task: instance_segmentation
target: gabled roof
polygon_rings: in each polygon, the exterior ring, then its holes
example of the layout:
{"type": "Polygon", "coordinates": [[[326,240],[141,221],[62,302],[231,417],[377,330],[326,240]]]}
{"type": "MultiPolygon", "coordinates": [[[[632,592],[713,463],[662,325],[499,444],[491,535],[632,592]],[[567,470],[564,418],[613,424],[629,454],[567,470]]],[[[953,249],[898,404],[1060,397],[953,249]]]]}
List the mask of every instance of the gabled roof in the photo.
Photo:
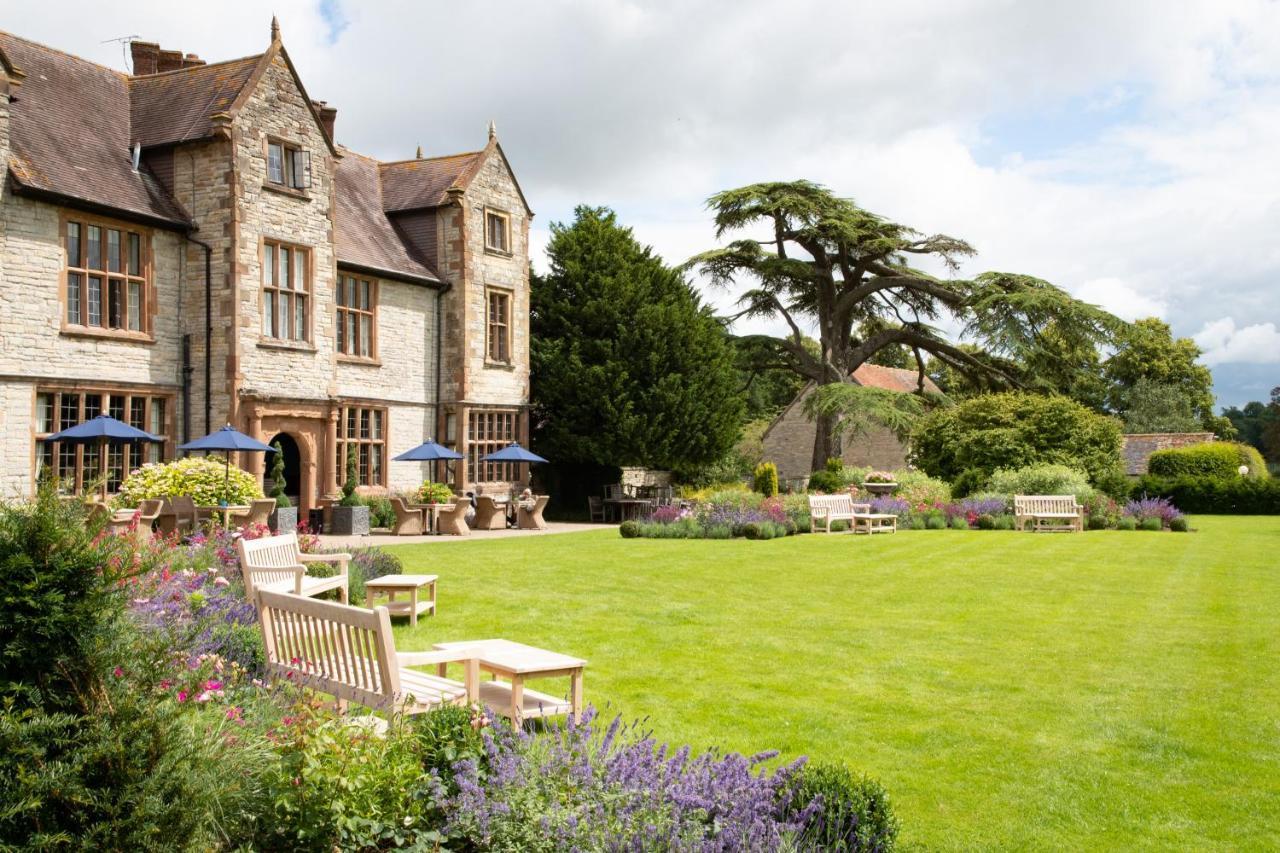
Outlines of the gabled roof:
{"type": "Polygon", "coordinates": [[[378,168],[381,180],[382,207],[387,213],[442,206],[447,203],[450,190],[465,190],[483,162],[485,150],[438,157],[379,163],[378,168]]]}
{"type": "Polygon", "coordinates": [[[129,78],[133,140],[140,143],[144,148],[208,138],[214,134],[213,116],[220,113],[231,114],[233,106],[255,75],[265,55],[257,55],[224,62],[129,78]]]}
{"type": "Polygon", "coordinates": [[[128,78],[122,73],[0,31],[0,47],[9,62],[27,74],[10,107],[11,175],[19,191],[103,207],[159,224],[182,227],[189,224],[187,217],[146,169],[132,169],[128,78]]]}
{"type": "Polygon", "coordinates": [[[416,254],[396,230],[384,210],[381,202],[380,163],[370,158],[347,151],[335,168],[336,198],[335,223],[338,263],[417,281],[439,282],[440,278],[427,262],[416,254]]]}
{"type": "MultiPolygon", "coordinates": [[[[873,387],[906,393],[916,392],[919,387],[919,376],[916,370],[888,367],[865,362],[852,372],[852,378],[858,384],[865,387],[873,387]]],[[[924,392],[941,395],[941,391],[927,375],[924,378],[924,392]]]]}

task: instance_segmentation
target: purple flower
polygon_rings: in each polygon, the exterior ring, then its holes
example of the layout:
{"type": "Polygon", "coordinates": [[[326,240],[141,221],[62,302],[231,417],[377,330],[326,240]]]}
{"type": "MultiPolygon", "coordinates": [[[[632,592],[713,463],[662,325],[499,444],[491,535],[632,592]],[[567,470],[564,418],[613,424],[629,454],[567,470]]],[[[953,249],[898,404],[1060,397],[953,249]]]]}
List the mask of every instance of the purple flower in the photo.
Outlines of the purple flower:
{"type": "Polygon", "coordinates": [[[1167,498],[1149,498],[1144,496],[1141,500],[1131,500],[1125,505],[1124,515],[1132,517],[1140,522],[1148,518],[1157,518],[1161,520],[1162,525],[1167,527],[1175,519],[1182,517],[1182,513],[1167,498]]]}

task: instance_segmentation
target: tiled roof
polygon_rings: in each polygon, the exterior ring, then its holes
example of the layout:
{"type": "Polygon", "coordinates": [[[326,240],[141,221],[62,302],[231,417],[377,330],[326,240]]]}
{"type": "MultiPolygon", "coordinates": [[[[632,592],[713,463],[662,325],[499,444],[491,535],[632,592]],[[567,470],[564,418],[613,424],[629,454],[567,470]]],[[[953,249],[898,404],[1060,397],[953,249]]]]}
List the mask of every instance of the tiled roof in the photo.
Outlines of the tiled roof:
{"type": "Polygon", "coordinates": [[[0,48],[12,63],[27,74],[10,107],[11,175],[22,188],[74,198],[143,217],[183,225],[188,219],[148,171],[132,169],[128,79],[124,74],[0,31],[0,48]]]}
{"type": "MultiPolygon", "coordinates": [[[[864,362],[853,372],[852,377],[859,385],[909,393],[915,392],[919,386],[919,378],[916,370],[888,367],[864,362]]],[[[935,394],[941,394],[940,388],[926,375],[924,381],[924,391],[935,394]]]]}
{"type": "Polygon", "coordinates": [[[438,282],[439,277],[426,261],[413,253],[408,244],[397,232],[383,209],[380,200],[379,162],[344,150],[345,156],[336,163],[336,241],[338,262],[438,282]]]}
{"type": "Polygon", "coordinates": [[[202,139],[213,135],[212,115],[228,111],[252,77],[263,57],[259,55],[219,63],[131,78],[128,83],[131,99],[132,138],[146,147],[202,139]]]}
{"type": "Polygon", "coordinates": [[[383,163],[379,164],[382,184],[382,208],[388,212],[402,211],[441,206],[448,202],[447,193],[452,188],[465,189],[483,161],[485,150],[447,156],[383,163]]]}

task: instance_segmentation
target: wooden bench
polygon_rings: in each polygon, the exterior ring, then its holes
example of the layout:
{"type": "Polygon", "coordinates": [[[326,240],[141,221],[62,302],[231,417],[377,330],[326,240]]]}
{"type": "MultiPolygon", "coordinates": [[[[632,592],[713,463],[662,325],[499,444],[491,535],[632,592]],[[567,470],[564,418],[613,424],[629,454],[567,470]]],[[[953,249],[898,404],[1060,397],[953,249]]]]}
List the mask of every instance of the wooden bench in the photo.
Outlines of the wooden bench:
{"type": "Polygon", "coordinates": [[[831,495],[808,495],[811,521],[811,531],[817,532],[819,522],[823,522],[823,532],[831,532],[830,528],[831,522],[842,520],[852,523],[857,513],[870,513],[870,504],[855,504],[851,496],[847,493],[831,495]]]}
{"type": "Polygon", "coordinates": [[[291,533],[254,539],[237,538],[235,545],[242,571],[246,594],[252,602],[256,590],[285,591],[300,596],[313,596],[329,590],[338,589],[342,603],[348,602],[348,566],[351,556],[345,553],[327,554],[302,554],[299,548],[297,534],[291,533]],[[329,577],[319,577],[307,574],[305,564],[318,562],[337,564],[337,573],[329,577]]]}
{"type": "Polygon", "coordinates": [[[1027,496],[1019,495],[1014,497],[1014,507],[1015,525],[1018,530],[1029,529],[1036,532],[1082,532],[1084,528],[1084,508],[1078,504],[1074,495],[1042,496],[1027,496]]]}
{"type": "Polygon", "coordinates": [[[388,610],[382,605],[371,610],[262,589],[256,593],[268,673],[334,696],[341,708],[348,700],[385,713],[419,714],[446,705],[466,705],[480,699],[479,660],[471,648],[424,652],[396,652],[388,610]],[[440,666],[450,663],[462,663],[466,672],[463,683],[411,669],[418,666],[440,666]]]}

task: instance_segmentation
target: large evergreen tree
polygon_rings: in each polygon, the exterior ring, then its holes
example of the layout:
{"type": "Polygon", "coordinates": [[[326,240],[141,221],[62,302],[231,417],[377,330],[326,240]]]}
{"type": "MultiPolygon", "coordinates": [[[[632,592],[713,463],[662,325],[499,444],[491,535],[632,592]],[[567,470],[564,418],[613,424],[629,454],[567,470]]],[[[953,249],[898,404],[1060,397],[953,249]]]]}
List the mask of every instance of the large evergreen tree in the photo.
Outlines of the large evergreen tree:
{"type": "Polygon", "coordinates": [[[550,273],[533,278],[531,308],[531,393],[535,447],[551,460],[569,465],[638,465],[685,470],[718,460],[736,441],[743,419],[741,387],[729,336],[681,275],[636,241],[630,229],[619,225],[613,210],[577,207],[572,225],[554,224],[548,251],[550,273]]]}
{"type": "MultiPolygon", "coordinates": [[[[796,182],[755,184],[717,194],[708,201],[714,211],[718,237],[736,236],[724,246],[701,254],[690,261],[719,285],[746,279],[751,284],[741,298],[742,315],[777,320],[789,330],[784,336],[759,336],[771,359],[763,366],[782,366],[819,385],[850,382],[853,370],[884,352],[891,364],[909,351],[924,383],[926,355],[982,386],[1023,384],[1001,364],[1023,364],[1061,350],[1076,351],[1109,339],[1122,323],[1100,309],[1078,301],[1050,283],[1020,274],[985,273],[972,280],[937,277],[913,266],[917,259],[930,259],[952,272],[974,251],[965,241],[942,234],[925,235],[872,213],[814,183],[796,182]],[[976,351],[944,336],[933,324],[948,319],[962,326],[962,338],[977,346],[976,351]],[[816,327],[820,350],[813,354],[804,345],[804,327],[816,327]]],[[[836,412],[817,413],[813,463],[815,469],[839,452],[836,412]]]]}

